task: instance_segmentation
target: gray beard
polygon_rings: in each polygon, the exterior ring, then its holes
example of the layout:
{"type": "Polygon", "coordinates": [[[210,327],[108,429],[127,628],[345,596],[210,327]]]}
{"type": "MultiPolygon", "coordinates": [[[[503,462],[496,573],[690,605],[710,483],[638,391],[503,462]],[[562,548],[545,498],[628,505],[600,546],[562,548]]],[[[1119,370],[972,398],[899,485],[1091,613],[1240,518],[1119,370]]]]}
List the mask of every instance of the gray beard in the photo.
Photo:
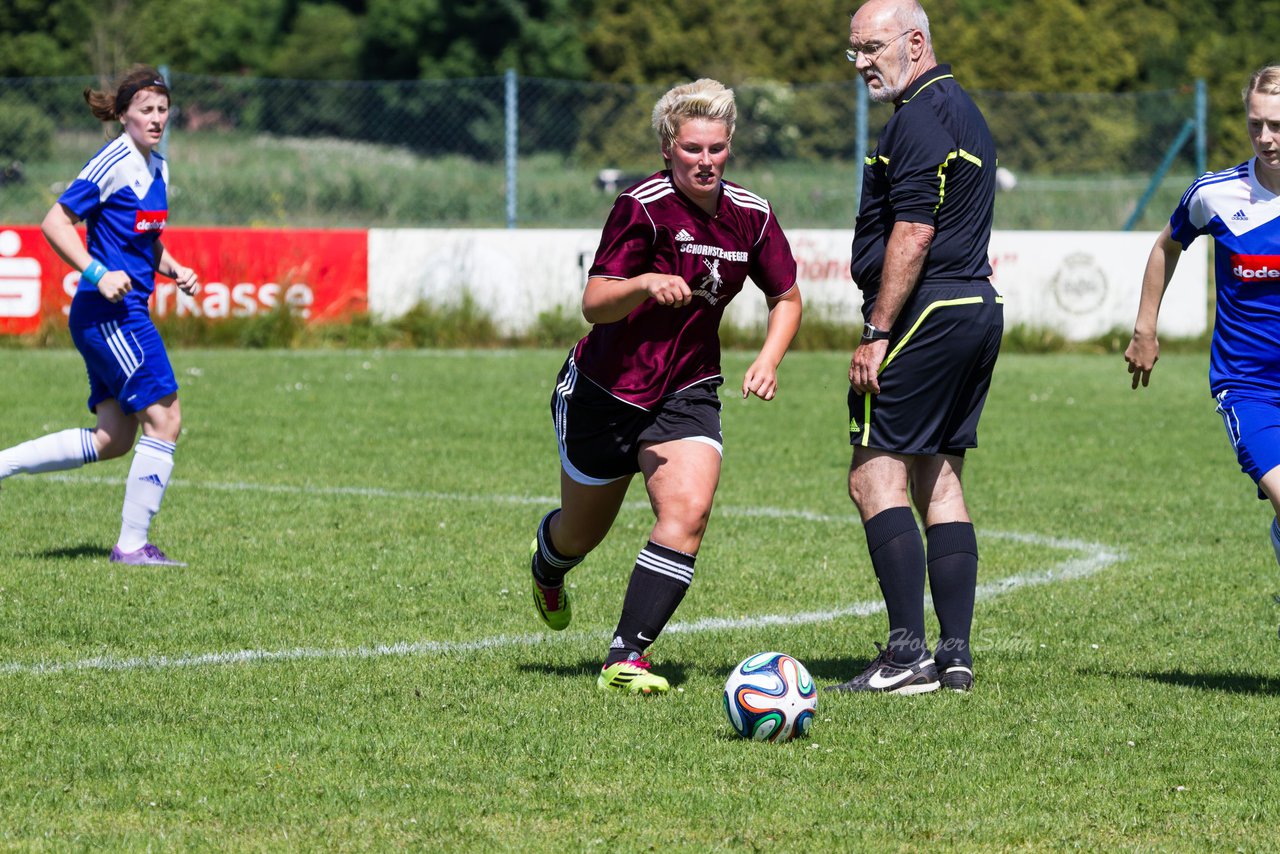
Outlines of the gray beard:
{"type": "Polygon", "coordinates": [[[888,103],[896,101],[901,93],[901,88],[891,88],[883,85],[879,90],[868,89],[871,100],[878,103],[888,103]]]}
{"type": "MultiPolygon", "coordinates": [[[[879,74],[878,78],[882,85],[880,90],[876,91],[868,89],[871,99],[878,103],[884,103],[895,102],[902,94],[906,87],[905,85],[894,87],[886,85],[884,74],[879,74]]],[[[910,60],[905,50],[897,50],[897,79],[905,78],[910,66],[910,60]]]]}

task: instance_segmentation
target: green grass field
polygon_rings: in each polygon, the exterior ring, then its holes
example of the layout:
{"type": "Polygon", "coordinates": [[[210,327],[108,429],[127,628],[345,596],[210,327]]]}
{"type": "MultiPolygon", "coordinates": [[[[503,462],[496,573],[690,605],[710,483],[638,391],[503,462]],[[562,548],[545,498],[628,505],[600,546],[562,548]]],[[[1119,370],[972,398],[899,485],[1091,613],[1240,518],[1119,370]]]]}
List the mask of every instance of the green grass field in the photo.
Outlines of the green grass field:
{"type": "MultiPolygon", "coordinates": [[[[562,351],[174,351],[187,430],[154,539],[189,570],[110,566],[127,458],[65,474],[8,479],[0,492],[0,848],[16,850],[863,851],[906,850],[1272,850],[1275,840],[1280,608],[1272,602],[1280,577],[1265,536],[1269,514],[1237,467],[1207,392],[1205,355],[1168,355],[1147,390],[1132,392],[1120,356],[1004,356],[965,478],[982,554],[975,639],[977,686],[971,695],[821,696],[812,737],[782,746],[734,739],[719,701],[727,671],[748,653],[781,648],[804,661],[821,685],[846,679],[866,663],[886,629],[862,534],[845,493],[847,353],[794,353],[783,365],[781,397],[771,405],[724,395],[725,472],[692,590],[654,651],[655,667],[679,688],[664,698],[601,696],[593,684],[634,558],[652,521],[638,484],[611,537],[572,575],[575,622],[563,635],[542,632],[528,600],[527,545],[539,516],[554,504],[557,464],[546,405],[562,351]]],[[[6,351],[0,446],[87,421],[82,367],[74,351],[6,351]]],[[[728,390],[738,385],[749,354],[727,356],[728,390]]]]}

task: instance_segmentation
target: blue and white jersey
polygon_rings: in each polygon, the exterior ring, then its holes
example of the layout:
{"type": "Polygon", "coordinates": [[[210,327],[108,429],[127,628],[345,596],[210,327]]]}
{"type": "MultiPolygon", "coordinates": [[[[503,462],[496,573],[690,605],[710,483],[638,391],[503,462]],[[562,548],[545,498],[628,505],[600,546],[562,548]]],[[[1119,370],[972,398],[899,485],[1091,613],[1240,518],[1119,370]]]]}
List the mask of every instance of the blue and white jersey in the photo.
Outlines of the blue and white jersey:
{"type": "Polygon", "coordinates": [[[1268,393],[1280,393],[1280,196],[1263,187],[1254,174],[1254,159],[1233,168],[1202,176],[1186,191],[1170,220],[1172,237],[1185,248],[1199,235],[1208,234],[1215,240],[1216,319],[1211,348],[1210,385],[1214,396],[1225,390],[1262,390],[1268,393]]]}
{"type": "MultiPolygon", "coordinates": [[[[167,162],[154,151],[145,158],[126,133],[106,145],[88,162],[79,175],[59,198],[60,202],[86,223],[88,253],[111,270],[123,270],[131,277],[133,290],[123,300],[129,311],[147,311],[147,302],[154,288],[157,242],[167,222],[167,162]]],[[[99,296],[105,312],[112,304],[99,295],[96,287],[81,279],[77,293],[99,296]]]]}

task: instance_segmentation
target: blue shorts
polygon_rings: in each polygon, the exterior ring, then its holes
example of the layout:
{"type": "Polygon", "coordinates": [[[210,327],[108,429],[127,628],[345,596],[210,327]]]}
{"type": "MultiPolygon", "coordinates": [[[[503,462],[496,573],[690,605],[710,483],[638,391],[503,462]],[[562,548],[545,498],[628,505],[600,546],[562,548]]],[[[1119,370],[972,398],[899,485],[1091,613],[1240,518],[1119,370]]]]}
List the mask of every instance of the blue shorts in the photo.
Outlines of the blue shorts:
{"type": "Polygon", "coordinates": [[[88,409],[95,413],[98,403],[114,398],[125,414],[133,414],[178,391],[178,386],[161,337],[150,317],[122,310],[117,317],[110,319],[97,318],[91,322],[79,322],[83,314],[77,311],[78,296],[73,301],[69,326],[73,341],[85,361],[90,387],[88,409]]]}
{"type": "MultiPolygon", "coordinates": [[[[1274,393],[1256,392],[1228,389],[1217,394],[1217,411],[1222,416],[1224,424],[1242,470],[1257,484],[1270,471],[1280,465],[1280,400],[1274,393]]],[[[1259,498],[1266,498],[1260,487],[1258,493],[1259,498]]]]}

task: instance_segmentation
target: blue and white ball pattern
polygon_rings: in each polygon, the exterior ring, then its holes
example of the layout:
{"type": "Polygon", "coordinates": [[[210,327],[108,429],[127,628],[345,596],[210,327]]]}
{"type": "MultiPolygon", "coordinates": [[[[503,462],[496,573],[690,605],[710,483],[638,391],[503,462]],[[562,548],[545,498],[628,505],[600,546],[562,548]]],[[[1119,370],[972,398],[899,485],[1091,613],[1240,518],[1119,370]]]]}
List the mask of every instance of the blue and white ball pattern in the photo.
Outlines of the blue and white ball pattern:
{"type": "Polygon", "coordinates": [[[759,741],[783,742],[807,735],[812,725],[817,703],[816,685],[806,668],[792,656],[778,652],[763,652],[748,657],[733,669],[726,682],[723,699],[726,714],[735,732],[741,737],[759,741]]]}

